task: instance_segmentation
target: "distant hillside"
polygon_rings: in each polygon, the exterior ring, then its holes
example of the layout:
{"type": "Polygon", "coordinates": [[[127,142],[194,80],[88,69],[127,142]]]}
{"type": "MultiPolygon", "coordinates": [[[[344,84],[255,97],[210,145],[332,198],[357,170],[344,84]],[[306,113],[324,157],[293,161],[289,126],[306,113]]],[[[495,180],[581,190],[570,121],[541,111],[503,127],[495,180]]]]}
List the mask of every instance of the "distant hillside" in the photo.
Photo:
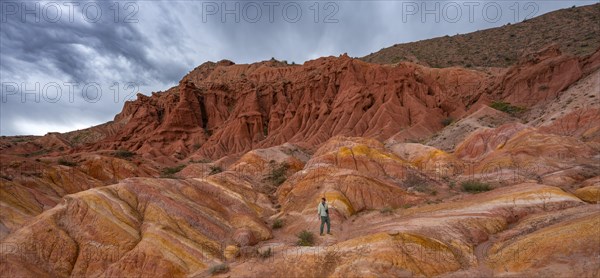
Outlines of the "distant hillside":
{"type": "Polygon", "coordinates": [[[514,64],[523,53],[536,51],[550,44],[557,43],[563,52],[581,56],[593,53],[600,45],[600,4],[571,8],[556,11],[519,23],[475,32],[467,34],[441,37],[410,43],[398,44],[363,57],[362,60],[375,63],[396,63],[402,61],[418,61],[433,67],[465,66],[463,67],[482,66],[504,67],[514,64]]]}

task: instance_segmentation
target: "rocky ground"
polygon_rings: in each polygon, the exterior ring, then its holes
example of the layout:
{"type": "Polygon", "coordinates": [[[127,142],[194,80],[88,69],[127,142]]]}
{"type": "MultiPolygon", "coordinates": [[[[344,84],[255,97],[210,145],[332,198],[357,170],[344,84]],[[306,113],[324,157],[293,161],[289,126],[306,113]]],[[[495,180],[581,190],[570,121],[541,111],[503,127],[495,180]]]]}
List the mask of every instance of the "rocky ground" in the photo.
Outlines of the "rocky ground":
{"type": "Polygon", "coordinates": [[[598,277],[600,273],[600,94],[600,50],[588,56],[565,55],[555,45],[525,57],[511,67],[478,69],[449,68],[437,69],[411,63],[378,66],[345,56],[321,58],[298,66],[272,61],[240,66],[227,61],[203,64],[186,75],[177,87],[129,102],[111,123],[69,133],[0,138],[0,274],[7,277],[132,276],[207,277],[400,277],[423,276],[460,277],[504,276],[511,277],[598,277]],[[321,197],[326,197],[331,207],[332,235],[319,236],[316,207],[321,197]],[[309,231],[314,239],[299,245],[299,233],[309,231]]]}

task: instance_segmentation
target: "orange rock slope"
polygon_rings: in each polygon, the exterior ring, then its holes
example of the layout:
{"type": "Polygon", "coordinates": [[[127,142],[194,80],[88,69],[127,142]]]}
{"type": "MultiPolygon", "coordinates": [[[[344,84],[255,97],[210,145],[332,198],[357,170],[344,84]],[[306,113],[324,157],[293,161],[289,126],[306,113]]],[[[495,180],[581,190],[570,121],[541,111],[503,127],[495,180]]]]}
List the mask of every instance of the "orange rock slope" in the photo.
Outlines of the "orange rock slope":
{"type": "MultiPolygon", "coordinates": [[[[489,192],[470,196],[450,184],[461,179],[461,174],[449,174],[447,179],[440,179],[419,170],[414,163],[422,160],[401,158],[375,139],[337,137],[328,141],[311,157],[303,149],[291,144],[249,152],[218,174],[186,170],[190,168],[204,168],[213,163],[194,163],[182,170],[180,178],[130,178],[113,185],[90,189],[65,196],[59,204],[30,220],[2,240],[0,271],[8,276],[208,276],[220,265],[228,264],[229,276],[344,277],[358,273],[362,276],[451,275],[551,275],[555,273],[587,277],[600,270],[600,265],[587,260],[600,255],[597,240],[600,236],[599,208],[557,187],[534,183],[524,183],[499,187],[489,192]],[[330,202],[334,236],[318,237],[312,247],[296,246],[296,234],[303,230],[317,230],[315,206],[321,196],[327,197],[330,202]],[[285,224],[279,230],[270,226],[277,220],[285,224]]],[[[427,148],[408,143],[427,157],[431,151],[427,148]]]]}

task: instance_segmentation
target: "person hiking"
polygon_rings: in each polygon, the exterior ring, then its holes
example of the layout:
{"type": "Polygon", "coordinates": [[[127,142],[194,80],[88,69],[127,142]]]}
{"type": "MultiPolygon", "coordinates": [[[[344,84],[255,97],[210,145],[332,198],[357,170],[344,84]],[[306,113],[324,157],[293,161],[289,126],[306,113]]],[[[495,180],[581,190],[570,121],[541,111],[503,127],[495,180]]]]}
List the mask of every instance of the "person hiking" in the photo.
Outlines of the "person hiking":
{"type": "Polygon", "coordinates": [[[319,203],[317,211],[318,213],[318,217],[319,217],[321,221],[320,230],[320,235],[323,236],[323,231],[324,225],[326,222],[327,226],[327,234],[331,235],[330,230],[330,221],[329,216],[328,205],[326,201],[326,198],[322,197],[322,202],[319,203]]]}

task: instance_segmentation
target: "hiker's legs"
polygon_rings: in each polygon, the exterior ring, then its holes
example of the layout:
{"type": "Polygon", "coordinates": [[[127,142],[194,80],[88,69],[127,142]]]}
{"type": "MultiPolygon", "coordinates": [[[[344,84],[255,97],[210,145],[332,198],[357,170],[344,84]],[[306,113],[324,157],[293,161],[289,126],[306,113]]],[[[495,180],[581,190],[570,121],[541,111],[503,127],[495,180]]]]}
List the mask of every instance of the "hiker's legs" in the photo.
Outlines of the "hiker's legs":
{"type": "Polygon", "coordinates": [[[323,230],[325,222],[327,221],[325,216],[321,216],[320,234],[321,235],[323,234],[323,230]]]}
{"type": "Polygon", "coordinates": [[[330,219],[328,215],[326,218],[327,230],[328,235],[330,232],[330,219]]]}

